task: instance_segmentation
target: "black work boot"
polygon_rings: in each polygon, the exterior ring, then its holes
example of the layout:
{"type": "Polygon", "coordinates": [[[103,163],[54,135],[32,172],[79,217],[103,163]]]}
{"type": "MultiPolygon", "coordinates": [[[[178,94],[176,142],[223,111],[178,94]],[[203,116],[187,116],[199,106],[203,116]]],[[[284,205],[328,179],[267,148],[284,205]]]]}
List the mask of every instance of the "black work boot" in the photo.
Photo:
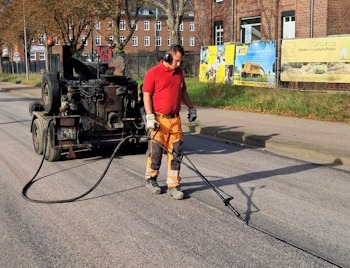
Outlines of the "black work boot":
{"type": "Polygon", "coordinates": [[[157,182],[157,177],[152,177],[146,180],[146,188],[149,189],[149,190],[152,194],[157,195],[161,194],[161,189],[157,182]]]}

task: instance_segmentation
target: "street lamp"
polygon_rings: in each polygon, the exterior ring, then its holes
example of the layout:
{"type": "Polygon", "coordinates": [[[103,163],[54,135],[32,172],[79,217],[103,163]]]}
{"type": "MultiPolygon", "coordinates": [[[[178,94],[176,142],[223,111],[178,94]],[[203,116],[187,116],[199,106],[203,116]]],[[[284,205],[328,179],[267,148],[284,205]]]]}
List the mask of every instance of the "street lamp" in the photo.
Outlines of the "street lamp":
{"type": "Polygon", "coordinates": [[[24,29],[24,42],[25,58],[25,62],[26,78],[27,82],[29,79],[28,57],[27,54],[28,54],[27,49],[27,43],[26,26],[25,9],[25,0],[23,0],[23,13],[24,29]]]}
{"type": "Polygon", "coordinates": [[[49,72],[53,71],[52,70],[52,48],[54,44],[54,40],[52,38],[48,38],[47,43],[48,48],[49,62],[49,72]]]}

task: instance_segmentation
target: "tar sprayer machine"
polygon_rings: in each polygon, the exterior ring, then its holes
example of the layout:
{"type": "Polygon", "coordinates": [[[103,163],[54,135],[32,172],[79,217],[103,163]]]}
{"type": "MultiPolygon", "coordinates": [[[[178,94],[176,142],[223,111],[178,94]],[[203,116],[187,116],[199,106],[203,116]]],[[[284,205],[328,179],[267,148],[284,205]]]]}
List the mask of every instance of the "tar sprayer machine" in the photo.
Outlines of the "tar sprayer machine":
{"type": "Polygon", "coordinates": [[[93,149],[105,144],[118,144],[126,137],[130,137],[126,142],[142,151],[146,150],[148,141],[142,114],[143,101],[138,92],[137,82],[126,76],[113,75],[107,64],[91,63],[84,62],[72,57],[63,57],[63,78],[55,73],[44,73],[42,79],[42,100],[30,102],[29,111],[32,117],[31,130],[34,149],[37,154],[43,154],[46,145],[45,159],[52,162],[58,161],[63,153],[78,149],[93,149]],[[73,69],[78,76],[73,76],[73,69]]]}

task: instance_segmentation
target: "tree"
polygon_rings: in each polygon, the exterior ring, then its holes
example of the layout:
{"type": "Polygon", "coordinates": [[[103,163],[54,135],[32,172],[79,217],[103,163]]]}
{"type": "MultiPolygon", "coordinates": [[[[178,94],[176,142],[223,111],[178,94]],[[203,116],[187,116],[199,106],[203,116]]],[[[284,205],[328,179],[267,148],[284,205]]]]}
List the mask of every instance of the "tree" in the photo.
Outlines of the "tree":
{"type": "Polygon", "coordinates": [[[166,22],[168,27],[170,30],[170,39],[173,44],[181,44],[181,37],[180,30],[179,28],[182,21],[182,18],[186,10],[187,5],[192,5],[192,2],[189,0],[152,0],[152,4],[164,10],[167,14],[168,18],[166,22]]]}
{"type": "Polygon", "coordinates": [[[52,38],[55,34],[63,44],[69,46],[70,56],[75,55],[79,57],[84,49],[85,42],[91,34],[92,28],[95,24],[98,13],[98,1],[90,0],[35,0],[41,2],[42,12],[40,15],[41,26],[39,28],[43,33],[50,34],[52,38]],[[82,34],[86,32],[87,33],[84,39],[81,40],[82,34]]]}
{"type": "Polygon", "coordinates": [[[124,48],[131,38],[136,28],[138,21],[139,16],[139,12],[150,0],[102,0],[101,14],[101,18],[108,18],[113,20],[113,40],[117,40],[112,44],[115,49],[114,51],[116,55],[120,55],[125,56],[124,48]],[[122,21],[125,22],[126,30],[122,32],[124,33],[124,39],[121,43],[121,38],[120,27],[122,21]]]}

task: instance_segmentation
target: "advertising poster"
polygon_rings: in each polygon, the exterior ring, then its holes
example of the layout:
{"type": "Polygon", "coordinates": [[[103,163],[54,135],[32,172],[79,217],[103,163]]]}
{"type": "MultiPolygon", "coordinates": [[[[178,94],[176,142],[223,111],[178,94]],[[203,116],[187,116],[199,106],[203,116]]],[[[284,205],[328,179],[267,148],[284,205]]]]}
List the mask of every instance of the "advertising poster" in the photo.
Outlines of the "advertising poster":
{"type": "Polygon", "coordinates": [[[317,82],[342,83],[350,83],[350,37],[327,37],[323,38],[316,38],[302,39],[282,40],[281,61],[281,81],[317,82]]]}
{"type": "Polygon", "coordinates": [[[233,78],[232,72],[233,68],[234,56],[234,45],[221,45],[219,46],[205,46],[201,47],[200,60],[199,81],[204,82],[209,82],[222,83],[226,82],[232,84],[233,78]]]}
{"type": "Polygon", "coordinates": [[[275,61],[276,57],[276,45],[275,41],[260,41],[249,44],[243,45],[236,45],[236,51],[234,67],[234,84],[237,85],[255,86],[264,87],[275,87],[276,83],[276,65],[275,61]]]}

